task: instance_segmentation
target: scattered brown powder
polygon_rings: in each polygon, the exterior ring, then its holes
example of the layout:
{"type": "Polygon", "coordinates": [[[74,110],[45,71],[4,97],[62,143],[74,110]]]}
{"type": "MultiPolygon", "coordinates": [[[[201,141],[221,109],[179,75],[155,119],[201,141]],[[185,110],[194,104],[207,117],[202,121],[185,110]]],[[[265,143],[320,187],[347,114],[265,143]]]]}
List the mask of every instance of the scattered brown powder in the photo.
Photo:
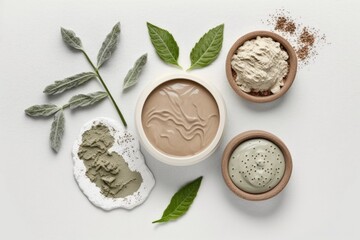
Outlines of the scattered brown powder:
{"type": "Polygon", "coordinates": [[[276,22],[275,30],[280,30],[280,31],[284,30],[287,22],[287,19],[285,17],[281,16],[280,18],[279,16],[276,22]]]}
{"type": "Polygon", "coordinates": [[[294,34],[296,30],[296,26],[294,22],[288,22],[285,28],[285,32],[289,32],[290,34],[294,34]]]}
{"type": "Polygon", "coordinates": [[[276,21],[275,30],[286,32],[290,33],[291,34],[295,33],[296,28],[296,24],[289,18],[287,18],[283,16],[279,16],[276,21]]]}
{"type": "Polygon", "coordinates": [[[307,46],[312,46],[314,44],[315,40],[315,36],[311,33],[310,33],[306,27],[304,27],[302,32],[299,38],[300,42],[307,46]]]}
{"type": "Polygon", "coordinates": [[[296,51],[297,57],[298,55],[299,60],[301,60],[301,61],[305,59],[309,56],[309,46],[306,45],[296,51]]]}
{"type": "Polygon", "coordinates": [[[299,61],[299,66],[301,67],[310,63],[310,61],[314,60],[318,54],[317,49],[320,45],[328,44],[325,35],[320,33],[320,31],[314,28],[303,25],[300,20],[295,18],[291,16],[290,12],[283,9],[278,9],[274,14],[270,14],[268,19],[262,22],[269,26],[273,28],[273,30],[288,40],[295,50],[299,61]]]}

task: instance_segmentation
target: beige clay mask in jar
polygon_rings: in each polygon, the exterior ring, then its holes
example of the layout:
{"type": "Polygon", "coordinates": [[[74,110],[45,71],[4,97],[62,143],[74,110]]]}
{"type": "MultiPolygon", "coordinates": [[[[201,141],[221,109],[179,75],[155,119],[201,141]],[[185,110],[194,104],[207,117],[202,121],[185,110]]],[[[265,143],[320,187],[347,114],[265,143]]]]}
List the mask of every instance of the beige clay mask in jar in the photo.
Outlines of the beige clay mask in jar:
{"type": "Polygon", "coordinates": [[[225,106],[220,93],[207,82],[195,76],[184,74],[179,74],[162,78],[148,86],[141,95],[138,102],[136,110],[136,124],[140,139],[143,145],[149,153],[157,159],[163,162],[171,165],[182,166],[191,165],[203,160],[212,154],[218,146],[223,132],[225,121],[225,106]]]}

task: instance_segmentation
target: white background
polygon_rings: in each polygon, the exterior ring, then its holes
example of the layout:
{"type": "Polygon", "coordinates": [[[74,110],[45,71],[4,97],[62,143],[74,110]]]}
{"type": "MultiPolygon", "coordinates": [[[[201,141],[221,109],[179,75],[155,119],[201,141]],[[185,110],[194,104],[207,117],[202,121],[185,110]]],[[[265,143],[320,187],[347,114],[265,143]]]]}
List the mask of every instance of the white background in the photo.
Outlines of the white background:
{"type": "Polygon", "coordinates": [[[0,130],[1,134],[0,181],[0,239],[52,240],[107,239],[319,239],[360,239],[358,227],[360,208],[360,163],[359,159],[360,85],[359,73],[360,63],[360,28],[360,9],[358,0],[328,1],[303,0],[299,1],[197,1],[193,0],[169,1],[118,1],[102,0],[26,1],[0,0],[0,130]],[[189,54],[196,41],[209,29],[221,23],[226,23],[223,48],[217,60],[209,67],[191,72],[216,86],[224,97],[228,112],[228,119],[221,146],[210,158],[197,165],[189,167],[170,167],[145,154],[147,163],[155,175],[157,183],[148,200],[142,205],[130,211],[120,209],[109,212],[94,207],[80,191],[72,175],[71,149],[82,125],[93,118],[101,116],[119,119],[111,103],[106,100],[94,107],[75,111],[65,110],[66,127],[61,150],[57,155],[49,147],[49,135],[51,119],[32,119],[25,116],[24,109],[32,105],[49,102],[60,104],[65,103],[72,95],[100,90],[100,85],[95,81],[55,97],[48,98],[42,92],[45,86],[56,80],[90,69],[82,54],[71,51],[61,40],[60,26],[74,30],[81,39],[90,56],[94,60],[104,38],[118,20],[122,25],[120,44],[114,55],[100,71],[129,123],[129,129],[135,131],[134,112],[136,101],[145,86],[162,75],[183,72],[161,62],[155,53],[148,36],[146,21],[167,29],[173,34],[180,48],[179,63],[186,68],[190,65],[189,54]],[[249,103],[236,95],[227,82],[224,69],[224,63],[227,52],[236,39],[250,31],[271,28],[260,22],[280,8],[288,10],[303,23],[320,29],[332,44],[320,48],[317,59],[298,71],[294,85],[281,100],[267,104],[249,103]],[[280,195],[268,201],[250,202],[236,197],[224,184],[220,168],[221,155],[228,141],[237,134],[250,129],[260,129],[272,132],[286,143],[293,156],[294,170],[288,186],[280,195]],[[180,186],[201,175],[205,176],[198,195],[188,213],[178,221],[154,226],[151,221],[159,218],[172,196],[180,186]],[[122,80],[135,60],[144,52],[148,52],[148,62],[138,84],[125,94],[121,92],[122,80]]]}

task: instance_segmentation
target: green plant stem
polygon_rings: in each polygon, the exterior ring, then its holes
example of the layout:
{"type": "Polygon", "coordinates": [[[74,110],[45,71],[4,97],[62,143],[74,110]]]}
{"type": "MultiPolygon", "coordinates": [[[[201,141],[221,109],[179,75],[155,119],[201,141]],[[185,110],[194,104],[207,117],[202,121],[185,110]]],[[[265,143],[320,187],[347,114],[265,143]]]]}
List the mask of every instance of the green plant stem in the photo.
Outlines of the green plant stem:
{"type": "Polygon", "coordinates": [[[61,107],[63,110],[71,106],[70,105],[68,102],[67,104],[66,104],[61,107]]]}
{"type": "Polygon", "coordinates": [[[110,92],[107,86],[101,76],[97,68],[92,62],[87,54],[84,50],[81,50],[84,55],[89,63],[92,67],[97,76],[111,100],[119,115],[124,126],[127,127],[127,125],[126,121],[121,112],[115,101],[110,92]]]}

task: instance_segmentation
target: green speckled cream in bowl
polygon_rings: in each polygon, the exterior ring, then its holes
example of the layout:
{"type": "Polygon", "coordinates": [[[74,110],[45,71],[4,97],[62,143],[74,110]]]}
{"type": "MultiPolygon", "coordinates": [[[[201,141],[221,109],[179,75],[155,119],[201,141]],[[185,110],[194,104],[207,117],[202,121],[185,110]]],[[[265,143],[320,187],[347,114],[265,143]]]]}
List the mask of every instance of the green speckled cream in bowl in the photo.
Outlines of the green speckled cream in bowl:
{"type": "Polygon", "coordinates": [[[255,130],[242,133],[238,135],[229,142],[224,152],[222,160],[222,172],[225,182],[230,189],[238,196],[248,200],[264,200],[272,197],[281,192],[288,182],[292,171],[292,159],[289,151],[284,143],[274,135],[264,131],[255,130]]]}

